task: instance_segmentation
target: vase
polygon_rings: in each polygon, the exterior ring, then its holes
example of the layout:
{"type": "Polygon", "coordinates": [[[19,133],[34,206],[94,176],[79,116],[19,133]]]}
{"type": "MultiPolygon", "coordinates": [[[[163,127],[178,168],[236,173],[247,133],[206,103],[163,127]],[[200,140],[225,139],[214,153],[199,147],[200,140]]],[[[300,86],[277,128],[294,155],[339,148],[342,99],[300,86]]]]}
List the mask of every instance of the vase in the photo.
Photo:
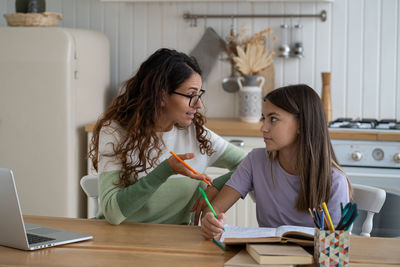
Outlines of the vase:
{"type": "Polygon", "coordinates": [[[265,81],[264,77],[256,75],[245,75],[242,77],[238,77],[237,81],[239,86],[239,116],[241,121],[252,123],[256,123],[260,121],[260,119],[262,112],[262,87],[265,81]]]}

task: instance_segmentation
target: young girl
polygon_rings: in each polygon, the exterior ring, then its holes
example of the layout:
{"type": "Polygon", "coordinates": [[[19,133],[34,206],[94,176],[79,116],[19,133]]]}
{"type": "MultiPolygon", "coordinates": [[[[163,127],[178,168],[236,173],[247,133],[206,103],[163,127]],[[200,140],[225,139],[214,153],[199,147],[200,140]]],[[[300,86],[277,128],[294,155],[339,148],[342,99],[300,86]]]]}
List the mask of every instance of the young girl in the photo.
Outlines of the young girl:
{"type": "Polygon", "coordinates": [[[266,147],[255,149],[249,153],[247,157],[239,166],[236,171],[215,198],[212,204],[218,215],[217,220],[211,212],[206,213],[202,220],[202,233],[205,238],[214,238],[222,232],[226,212],[240,197],[245,198],[248,192],[254,191],[257,219],[260,227],[276,227],[283,225],[314,226],[308,208],[316,208],[326,201],[334,225],[340,220],[340,202],[347,203],[349,199],[349,190],[350,185],[345,174],[339,168],[331,145],[324,110],[320,99],[313,89],[306,85],[294,85],[277,89],[269,93],[264,99],[262,114],[263,125],[261,129],[266,147]]]}

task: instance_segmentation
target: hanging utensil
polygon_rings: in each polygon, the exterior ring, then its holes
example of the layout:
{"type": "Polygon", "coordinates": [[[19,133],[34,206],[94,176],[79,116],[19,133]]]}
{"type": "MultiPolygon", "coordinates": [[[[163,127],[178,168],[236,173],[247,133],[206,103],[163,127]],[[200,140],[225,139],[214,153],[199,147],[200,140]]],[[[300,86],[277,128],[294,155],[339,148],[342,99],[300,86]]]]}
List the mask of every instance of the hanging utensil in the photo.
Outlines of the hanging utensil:
{"type": "MultiPolygon", "coordinates": [[[[235,75],[234,63],[232,59],[232,54],[230,59],[231,67],[231,76],[223,79],[222,84],[223,89],[227,92],[232,93],[238,92],[240,90],[239,86],[237,82],[237,75],[235,75]]],[[[233,37],[235,36],[234,30],[233,19],[232,22],[230,32],[230,37],[231,37],[228,45],[229,47],[229,51],[234,51],[235,47],[234,48],[235,44],[233,41],[233,37]]]]}
{"type": "Polygon", "coordinates": [[[234,65],[232,63],[231,68],[231,77],[224,78],[222,82],[222,86],[225,91],[230,93],[234,93],[239,91],[240,90],[239,86],[237,82],[237,78],[235,75],[234,65]]]}
{"type": "Polygon", "coordinates": [[[203,35],[200,40],[194,48],[190,53],[190,55],[195,57],[202,71],[202,79],[206,80],[216,62],[217,62],[219,53],[224,50],[224,45],[226,44],[225,40],[218,35],[213,28],[209,27],[205,31],[203,35]]]}

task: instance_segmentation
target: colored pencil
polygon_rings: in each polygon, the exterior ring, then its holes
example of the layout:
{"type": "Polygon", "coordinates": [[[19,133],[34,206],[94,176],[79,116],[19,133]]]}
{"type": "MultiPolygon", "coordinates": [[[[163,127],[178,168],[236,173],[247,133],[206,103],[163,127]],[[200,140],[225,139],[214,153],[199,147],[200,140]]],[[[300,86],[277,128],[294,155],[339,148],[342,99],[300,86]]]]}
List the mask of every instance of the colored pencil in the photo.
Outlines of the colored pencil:
{"type": "Polygon", "coordinates": [[[317,220],[313,214],[310,208],[308,209],[314,223],[317,228],[319,228],[319,226],[317,220]]]}
{"type": "MultiPolygon", "coordinates": [[[[218,220],[218,216],[217,214],[213,208],[207,197],[206,192],[205,194],[204,190],[200,187],[198,188],[202,196],[210,209],[214,215],[216,219],[217,218],[218,220]]],[[[225,230],[224,226],[222,229],[225,231],[225,230]]]]}
{"type": "Polygon", "coordinates": [[[224,251],[227,249],[221,244],[221,243],[214,239],[213,238],[213,242],[224,251]]]}
{"type": "Polygon", "coordinates": [[[324,213],[324,210],[321,210],[320,219],[321,217],[321,228],[319,229],[324,230],[324,220],[326,225],[327,225],[326,220],[324,213]]]}
{"type": "MultiPolygon", "coordinates": [[[[199,175],[201,174],[196,171],[191,167],[177,155],[172,151],[169,152],[179,161],[195,174],[199,175]]],[[[203,180],[206,184],[211,185],[211,184],[208,180],[204,179],[203,180]]]]}
{"type": "Polygon", "coordinates": [[[340,204],[341,214],[343,217],[344,207],[343,209],[343,204],[341,201],[340,204]]]}
{"type": "Polygon", "coordinates": [[[322,217],[324,218],[324,221],[327,228],[329,229],[329,224],[326,218],[326,216],[322,217]]]}
{"type": "Polygon", "coordinates": [[[310,214],[314,221],[314,219],[315,219],[313,214],[311,210],[311,208],[308,208],[310,214]]]}
{"type": "Polygon", "coordinates": [[[323,202],[322,205],[324,211],[328,222],[329,222],[329,226],[330,230],[334,231],[335,229],[332,222],[330,215],[325,202],[323,202]]]}

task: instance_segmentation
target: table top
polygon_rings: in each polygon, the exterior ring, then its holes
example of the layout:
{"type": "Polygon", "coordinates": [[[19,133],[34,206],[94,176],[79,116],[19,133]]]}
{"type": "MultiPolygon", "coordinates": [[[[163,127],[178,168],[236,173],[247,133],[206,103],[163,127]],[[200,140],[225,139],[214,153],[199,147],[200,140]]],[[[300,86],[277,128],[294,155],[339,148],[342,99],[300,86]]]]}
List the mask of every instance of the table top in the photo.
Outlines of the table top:
{"type": "Polygon", "coordinates": [[[91,240],[80,242],[33,251],[24,251],[0,246],[0,264],[13,265],[46,266],[60,266],[57,261],[62,262],[61,266],[113,266],[134,264],[136,266],[161,266],[165,265],[182,266],[223,266],[224,262],[236,254],[237,250],[224,252],[211,241],[206,240],[201,236],[200,227],[192,226],[150,224],[138,223],[123,223],[118,226],[111,225],[104,220],[96,220],[32,216],[24,216],[26,222],[72,231],[89,234],[95,237],[91,240]]]}
{"type": "Polygon", "coordinates": [[[89,234],[95,236],[92,240],[70,244],[67,247],[86,248],[94,249],[123,248],[126,250],[136,250],[153,252],[176,253],[186,253],[212,255],[223,255],[223,251],[216,246],[213,242],[205,240],[201,235],[200,227],[183,225],[161,224],[139,223],[123,223],[117,226],[111,225],[106,220],[88,219],[77,219],[50,217],[31,216],[24,216],[26,222],[72,231],[89,234]]]}
{"type": "MultiPolygon", "coordinates": [[[[61,266],[112,266],[133,264],[137,266],[223,266],[225,262],[237,253],[242,247],[228,247],[228,251],[222,251],[212,241],[204,240],[200,233],[200,228],[196,226],[167,225],[136,223],[123,223],[116,227],[103,220],[96,220],[30,216],[24,216],[26,222],[94,235],[94,239],[35,251],[23,251],[0,246],[0,265],[61,266]]],[[[351,236],[350,245],[350,256],[351,266],[371,266],[400,263],[400,239],[374,238],[351,236]]]]}

